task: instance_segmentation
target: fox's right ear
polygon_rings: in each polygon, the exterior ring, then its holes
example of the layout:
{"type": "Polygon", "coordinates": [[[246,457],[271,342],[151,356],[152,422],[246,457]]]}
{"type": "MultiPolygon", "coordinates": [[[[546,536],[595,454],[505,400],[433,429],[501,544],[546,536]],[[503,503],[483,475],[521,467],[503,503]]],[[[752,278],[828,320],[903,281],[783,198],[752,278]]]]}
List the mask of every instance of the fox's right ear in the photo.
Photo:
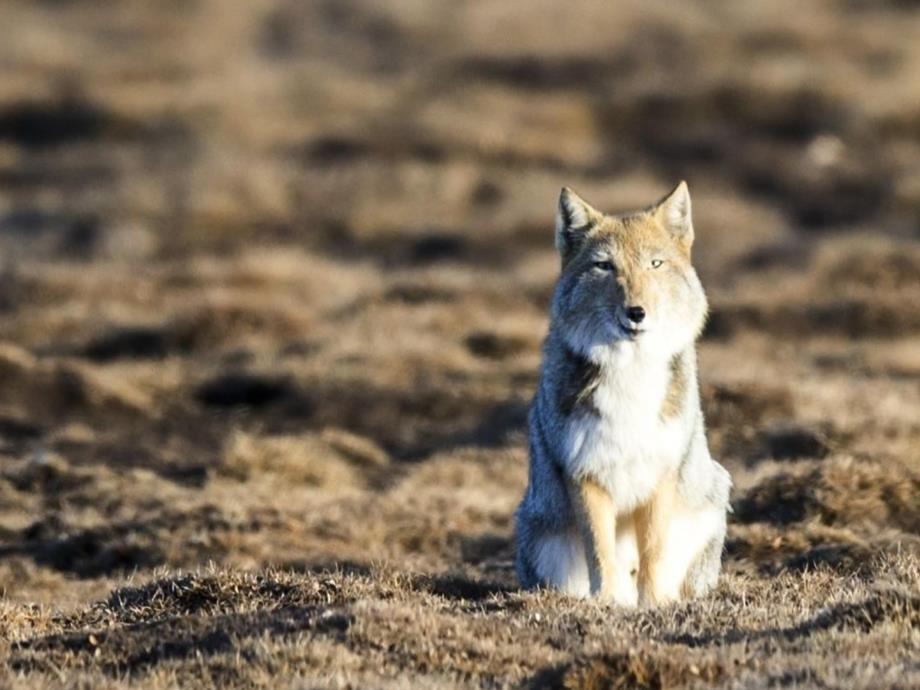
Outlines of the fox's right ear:
{"type": "Polygon", "coordinates": [[[602,218],[602,214],[592,207],[568,187],[564,187],[561,191],[557,208],[555,228],[555,244],[564,262],[578,246],[586,233],[602,218]]]}

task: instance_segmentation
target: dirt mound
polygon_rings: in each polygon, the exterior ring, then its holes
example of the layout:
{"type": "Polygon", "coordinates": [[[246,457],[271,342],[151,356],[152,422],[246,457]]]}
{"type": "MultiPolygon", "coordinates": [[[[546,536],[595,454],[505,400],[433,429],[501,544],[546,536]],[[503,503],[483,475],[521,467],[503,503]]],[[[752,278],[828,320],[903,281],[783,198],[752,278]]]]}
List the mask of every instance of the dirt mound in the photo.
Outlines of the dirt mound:
{"type": "Polygon", "coordinates": [[[191,575],[153,582],[140,588],[123,588],[91,610],[73,618],[65,625],[65,631],[15,645],[11,666],[20,671],[39,671],[60,664],[75,666],[91,663],[106,675],[115,677],[128,673],[138,674],[163,661],[213,657],[231,652],[236,640],[272,636],[283,638],[305,633],[341,635],[349,627],[349,615],[332,613],[335,607],[349,600],[340,579],[308,580],[286,576],[282,572],[255,576],[191,575]]]}
{"type": "Polygon", "coordinates": [[[711,450],[716,457],[733,460],[738,458],[748,465],[754,465],[764,460],[792,460],[808,458],[822,458],[842,445],[833,429],[816,425],[806,425],[795,422],[795,409],[789,391],[780,387],[754,383],[728,386],[703,386],[702,393],[703,407],[708,426],[711,450]]]}
{"type": "Polygon", "coordinates": [[[769,420],[790,417],[793,413],[792,399],[788,391],[778,386],[748,384],[728,386],[724,385],[708,385],[704,383],[701,393],[706,419],[711,426],[719,428],[726,427],[758,426],[769,420]]]}
{"type": "Polygon", "coordinates": [[[783,525],[817,519],[827,525],[893,527],[914,534],[920,532],[920,507],[915,500],[920,490],[920,474],[896,462],[887,463],[865,459],[845,457],[832,459],[816,466],[803,466],[780,472],[761,481],[735,502],[735,519],[742,524],[761,522],[783,525]]]}
{"type": "Polygon", "coordinates": [[[546,672],[535,679],[534,688],[609,688],[613,690],[652,690],[675,687],[710,687],[727,675],[719,663],[695,661],[684,655],[679,660],[668,654],[643,654],[634,653],[605,655],[578,661],[561,669],[546,672]]]}
{"type": "Polygon", "coordinates": [[[914,471],[899,464],[846,457],[832,457],[820,463],[805,463],[770,474],[741,495],[734,503],[733,524],[726,547],[730,556],[765,572],[776,572],[783,568],[795,571],[825,567],[841,572],[871,577],[875,574],[881,555],[906,551],[920,553],[920,540],[917,535],[920,521],[916,498],[920,489],[920,476],[914,471]]]}
{"type": "Polygon", "coordinates": [[[205,560],[219,560],[227,554],[228,543],[247,534],[256,534],[280,526],[277,512],[263,510],[256,513],[235,511],[226,512],[216,507],[206,505],[188,510],[170,510],[164,507],[156,508],[133,520],[119,521],[110,518],[104,525],[85,528],[69,524],[59,516],[53,514],[28,526],[4,550],[7,555],[25,556],[46,567],[82,578],[92,578],[104,575],[124,575],[137,570],[147,570],[166,563],[176,566],[193,564],[205,560]]]}
{"type": "Polygon", "coordinates": [[[854,241],[828,246],[823,255],[817,259],[818,280],[832,289],[855,287],[877,290],[889,290],[916,288],[920,281],[920,250],[912,243],[890,243],[868,238],[858,242],[854,241]]]}
{"type": "Polygon", "coordinates": [[[218,472],[242,481],[269,473],[282,477],[287,481],[316,486],[326,486],[342,489],[348,486],[371,486],[383,483],[391,472],[388,455],[368,439],[335,429],[328,429],[320,434],[304,434],[293,436],[260,437],[238,432],[229,440],[218,472]]]}
{"type": "Polygon", "coordinates": [[[158,579],[139,587],[126,587],[117,590],[94,611],[96,625],[110,619],[122,624],[140,623],[171,614],[190,615],[216,614],[236,608],[254,608],[281,609],[294,606],[323,605],[338,605],[354,599],[355,594],[347,595],[337,578],[321,579],[322,572],[314,578],[299,578],[280,571],[256,575],[232,574],[189,574],[175,578],[158,579]]]}
{"type": "Polygon", "coordinates": [[[73,362],[47,363],[36,358],[25,350],[8,344],[0,344],[0,375],[6,384],[0,392],[0,402],[12,408],[23,408],[36,418],[76,416],[117,418],[127,420],[145,417],[152,405],[146,395],[129,384],[73,362]]]}
{"type": "Polygon", "coordinates": [[[500,400],[491,393],[453,382],[432,380],[420,381],[410,390],[382,387],[371,382],[316,380],[295,382],[287,378],[246,373],[222,374],[201,385],[194,394],[197,400],[208,407],[232,410],[243,407],[253,416],[258,415],[268,430],[288,433],[300,428],[319,430],[335,426],[368,438],[398,459],[417,460],[437,450],[457,447],[473,443],[494,446],[503,444],[512,434],[521,433],[525,426],[527,403],[522,400],[500,400]]]}
{"type": "Polygon", "coordinates": [[[746,331],[758,331],[779,337],[828,336],[843,336],[851,338],[893,338],[913,336],[920,333],[920,318],[901,297],[886,298],[875,297],[870,299],[831,300],[804,305],[772,304],[723,304],[714,309],[707,326],[706,337],[725,339],[746,331]]]}

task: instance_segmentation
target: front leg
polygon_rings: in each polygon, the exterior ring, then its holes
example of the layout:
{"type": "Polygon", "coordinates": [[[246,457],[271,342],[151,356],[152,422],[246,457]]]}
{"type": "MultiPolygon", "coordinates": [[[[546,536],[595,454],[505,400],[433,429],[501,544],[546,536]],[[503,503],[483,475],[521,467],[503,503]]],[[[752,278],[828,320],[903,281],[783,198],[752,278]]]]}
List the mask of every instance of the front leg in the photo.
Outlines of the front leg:
{"type": "Polygon", "coordinates": [[[579,530],[584,541],[589,573],[591,594],[603,598],[610,599],[615,598],[615,582],[616,510],[610,493],[590,479],[570,480],[567,485],[579,530]]]}
{"type": "Polygon", "coordinates": [[[677,488],[676,475],[672,473],[665,476],[658,485],[649,501],[635,511],[637,545],[639,552],[639,570],[638,579],[639,599],[641,604],[654,605],[675,601],[679,598],[682,575],[668,572],[668,565],[665,552],[668,533],[677,505],[677,488]]]}

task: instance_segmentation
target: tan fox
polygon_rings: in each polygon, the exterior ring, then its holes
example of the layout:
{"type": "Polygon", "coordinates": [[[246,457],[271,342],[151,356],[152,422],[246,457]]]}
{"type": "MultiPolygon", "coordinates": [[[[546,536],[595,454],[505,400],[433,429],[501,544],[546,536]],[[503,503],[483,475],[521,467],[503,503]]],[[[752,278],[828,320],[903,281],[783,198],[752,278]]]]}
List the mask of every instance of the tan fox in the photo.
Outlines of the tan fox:
{"type": "Polygon", "coordinates": [[[516,514],[517,572],[523,587],[551,587],[579,596],[595,595],[625,605],[664,603],[707,592],[716,582],[720,568],[731,482],[726,470],[709,456],[699,399],[695,344],[708,312],[706,298],[690,259],[694,233],[688,187],[683,181],[661,201],[642,211],[612,216],[597,211],[568,189],[561,190],[556,221],[556,244],[563,266],[555,289],[539,385],[529,415],[530,464],[528,489],[516,514]]]}

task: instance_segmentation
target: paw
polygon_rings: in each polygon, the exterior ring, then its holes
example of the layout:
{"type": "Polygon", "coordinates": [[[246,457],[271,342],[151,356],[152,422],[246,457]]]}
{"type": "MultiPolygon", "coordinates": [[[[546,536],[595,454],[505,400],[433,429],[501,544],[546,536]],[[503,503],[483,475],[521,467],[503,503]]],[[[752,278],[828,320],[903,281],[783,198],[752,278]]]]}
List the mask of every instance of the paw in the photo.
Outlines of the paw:
{"type": "Polygon", "coordinates": [[[634,608],[638,605],[639,597],[635,579],[627,575],[612,578],[609,586],[603,587],[599,593],[599,598],[624,608],[634,608]]]}
{"type": "Polygon", "coordinates": [[[615,591],[611,590],[609,591],[603,591],[599,592],[597,597],[600,601],[624,608],[635,608],[638,604],[638,596],[634,593],[615,591]]]}
{"type": "Polygon", "coordinates": [[[638,602],[638,591],[635,578],[627,574],[617,578],[614,588],[614,601],[619,605],[624,607],[633,608],[637,606],[638,602]]]}
{"type": "Polygon", "coordinates": [[[640,588],[638,599],[639,605],[643,607],[652,607],[665,605],[679,601],[681,597],[679,588],[667,587],[653,587],[640,588]]]}

